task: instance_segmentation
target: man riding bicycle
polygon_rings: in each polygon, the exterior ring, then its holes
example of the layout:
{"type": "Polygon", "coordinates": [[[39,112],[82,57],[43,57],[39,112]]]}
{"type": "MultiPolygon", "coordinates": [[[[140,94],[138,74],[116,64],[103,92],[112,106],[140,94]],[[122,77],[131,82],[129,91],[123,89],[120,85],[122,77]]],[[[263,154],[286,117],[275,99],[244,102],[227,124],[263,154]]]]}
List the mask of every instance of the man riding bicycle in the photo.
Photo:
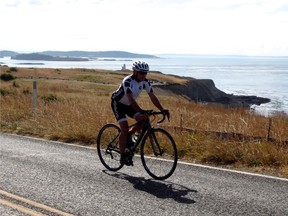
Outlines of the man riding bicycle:
{"type": "Polygon", "coordinates": [[[138,123],[136,127],[132,130],[138,132],[142,129],[144,120],[148,118],[148,117],[138,104],[136,101],[142,90],[145,89],[149,96],[153,104],[164,114],[169,116],[169,111],[164,109],[158,99],[154,93],[151,85],[146,78],[146,76],[149,70],[149,66],[146,62],[138,61],[133,63],[132,69],[134,73],[126,77],[125,77],[117,90],[113,92],[111,99],[111,106],[115,116],[119,124],[121,131],[119,138],[119,143],[121,156],[120,163],[130,166],[134,164],[129,154],[125,152],[125,148],[128,136],[129,131],[129,127],[126,115],[130,117],[135,119],[138,123]]]}

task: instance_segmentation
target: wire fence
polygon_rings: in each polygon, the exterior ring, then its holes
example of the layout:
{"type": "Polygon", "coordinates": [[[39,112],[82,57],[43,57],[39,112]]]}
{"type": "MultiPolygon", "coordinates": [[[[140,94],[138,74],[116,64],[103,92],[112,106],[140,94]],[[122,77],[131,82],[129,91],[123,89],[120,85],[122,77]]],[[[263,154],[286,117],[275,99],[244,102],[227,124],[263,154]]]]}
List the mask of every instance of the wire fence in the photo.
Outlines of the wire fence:
{"type": "Polygon", "coordinates": [[[204,130],[199,130],[191,128],[183,127],[183,118],[181,114],[180,122],[179,126],[163,126],[164,128],[171,129],[176,131],[180,131],[192,133],[203,133],[206,135],[213,135],[219,138],[220,139],[224,139],[226,140],[230,139],[242,141],[250,141],[254,140],[272,142],[287,144],[288,144],[288,140],[279,140],[271,137],[272,119],[270,118],[269,117],[267,129],[266,136],[256,136],[246,135],[241,133],[233,132],[210,131],[204,130]]]}

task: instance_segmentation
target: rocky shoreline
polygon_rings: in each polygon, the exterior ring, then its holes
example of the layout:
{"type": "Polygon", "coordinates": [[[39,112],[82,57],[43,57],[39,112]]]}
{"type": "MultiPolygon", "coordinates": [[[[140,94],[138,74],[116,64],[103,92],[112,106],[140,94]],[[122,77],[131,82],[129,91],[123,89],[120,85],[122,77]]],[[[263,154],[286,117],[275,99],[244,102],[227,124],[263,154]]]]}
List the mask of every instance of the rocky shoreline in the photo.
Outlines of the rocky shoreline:
{"type": "Polygon", "coordinates": [[[238,95],[228,94],[216,88],[214,81],[210,79],[200,79],[186,78],[187,80],[186,84],[166,84],[156,85],[156,87],[173,92],[175,94],[181,95],[192,101],[206,103],[216,103],[226,105],[233,107],[249,107],[252,105],[259,105],[270,102],[270,99],[261,97],[254,96],[238,95]]]}

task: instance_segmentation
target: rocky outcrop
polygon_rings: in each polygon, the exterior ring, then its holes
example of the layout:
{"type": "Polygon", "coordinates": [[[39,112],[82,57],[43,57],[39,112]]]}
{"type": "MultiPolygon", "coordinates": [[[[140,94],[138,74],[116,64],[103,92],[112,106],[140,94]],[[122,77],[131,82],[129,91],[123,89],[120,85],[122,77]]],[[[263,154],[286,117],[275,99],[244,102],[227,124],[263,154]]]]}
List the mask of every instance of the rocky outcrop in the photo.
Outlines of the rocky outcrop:
{"type": "Polygon", "coordinates": [[[213,80],[209,79],[189,79],[185,84],[172,84],[158,85],[156,86],[162,89],[169,90],[176,94],[181,95],[187,98],[196,102],[218,103],[236,107],[240,106],[247,107],[254,104],[259,105],[263,103],[269,103],[271,99],[254,96],[236,95],[228,94],[218,89],[214,84],[213,80]]]}

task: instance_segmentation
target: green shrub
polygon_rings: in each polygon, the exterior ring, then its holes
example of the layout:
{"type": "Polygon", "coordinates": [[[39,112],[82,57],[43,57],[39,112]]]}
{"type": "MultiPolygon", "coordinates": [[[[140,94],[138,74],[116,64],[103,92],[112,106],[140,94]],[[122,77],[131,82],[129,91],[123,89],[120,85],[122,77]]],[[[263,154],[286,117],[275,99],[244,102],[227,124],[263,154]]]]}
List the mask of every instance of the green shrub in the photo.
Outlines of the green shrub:
{"type": "Polygon", "coordinates": [[[5,89],[0,88],[0,94],[1,96],[5,96],[11,93],[5,89]]]}
{"type": "Polygon", "coordinates": [[[14,76],[10,74],[4,73],[5,74],[1,74],[0,79],[4,81],[8,81],[13,80],[16,78],[14,76]]]}
{"type": "Polygon", "coordinates": [[[30,94],[30,92],[29,88],[24,88],[26,89],[23,89],[22,93],[23,91],[23,94],[30,94]]]}
{"type": "Polygon", "coordinates": [[[50,95],[42,96],[41,99],[45,101],[43,102],[50,102],[57,101],[58,100],[57,96],[56,96],[52,94],[48,94],[50,95]]]}
{"type": "Polygon", "coordinates": [[[17,72],[19,70],[15,67],[10,67],[10,72],[17,72]]]}
{"type": "Polygon", "coordinates": [[[20,87],[18,83],[15,81],[14,80],[12,86],[16,88],[19,88],[20,87]]]}

